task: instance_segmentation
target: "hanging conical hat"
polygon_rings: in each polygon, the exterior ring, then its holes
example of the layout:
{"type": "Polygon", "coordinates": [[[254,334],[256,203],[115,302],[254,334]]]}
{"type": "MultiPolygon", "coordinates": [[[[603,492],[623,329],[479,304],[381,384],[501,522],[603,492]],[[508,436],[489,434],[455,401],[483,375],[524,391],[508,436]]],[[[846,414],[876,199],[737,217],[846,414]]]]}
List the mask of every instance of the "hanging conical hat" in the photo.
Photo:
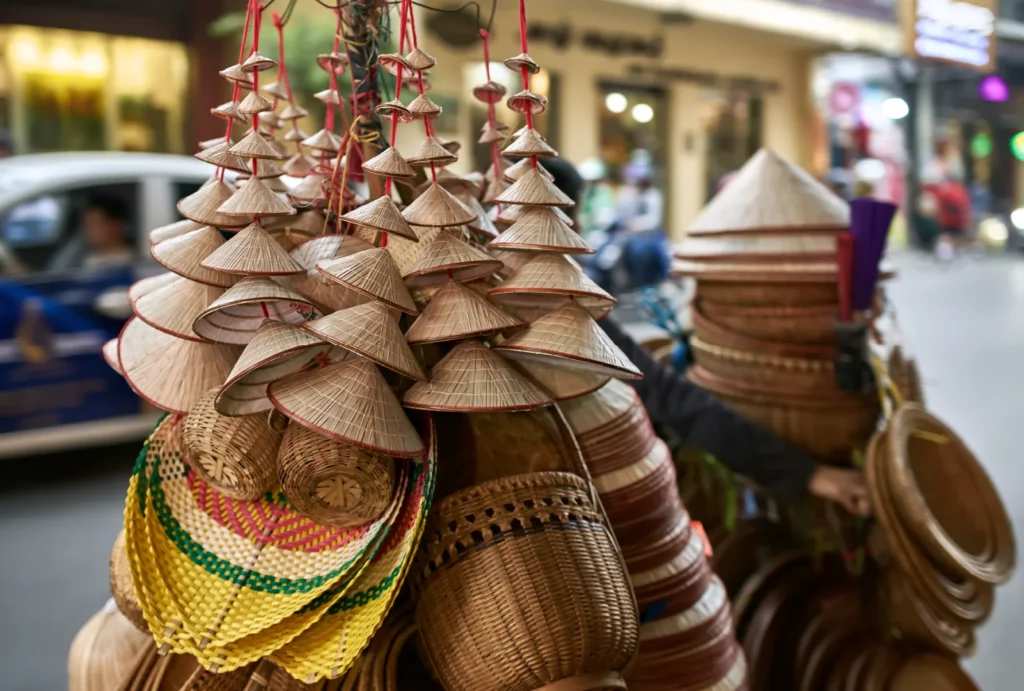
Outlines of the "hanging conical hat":
{"type": "Polygon", "coordinates": [[[406,332],[405,337],[409,343],[434,343],[483,336],[523,326],[523,322],[497,308],[471,289],[453,281],[441,287],[434,295],[420,316],[406,332]]]}
{"type": "Polygon", "coordinates": [[[421,141],[415,152],[406,159],[409,164],[422,167],[432,164],[439,165],[447,165],[459,159],[441,144],[437,137],[428,137],[421,141]]]}
{"type": "Polygon", "coordinates": [[[502,278],[506,279],[513,275],[532,259],[537,255],[533,253],[517,251],[512,252],[494,248],[489,248],[490,254],[503,263],[503,267],[499,274],[502,278]]]}
{"type": "Polygon", "coordinates": [[[457,233],[448,228],[440,232],[434,240],[427,245],[413,266],[403,277],[409,285],[420,286],[445,282],[451,279],[461,282],[474,280],[494,273],[502,268],[501,262],[484,252],[477,249],[460,238],[457,233]]]}
{"type": "Polygon", "coordinates": [[[436,59],[417,47],[405,55],[406,61],[411,68],[418,71],[424,71],[436,66],[436,59]]]}
{"type": "MultiPolygon", "coordinates": [[[[523,213],[527,211],[529,207],[525,206],[507,205],[501,208],[501,212],[494,221],[497,223],[504,223],[510,225],[519,220],[523,213]]],[[[566,214],[561,208],[555,207],[548,207],[560,221],[570,227],[574,227],[575,223],[573,219],[566,214]]]]}
{"type": "Polygon", "coordinates": [[[525,173],[510,187],[496,197],[496,202],[504,204],[513,204],[535,206],[548,206],[571,207],[576,203],[567,195],[557,188],[554,184],[535,168],[525,173]]]}
{"type": "Polygon", "coordinates": [[[604,332],[587,311],[573,301],[532,323],[529,328],[505,341],[495,348],[508,356],[520,359],[538,359],[549,364],[561,363],[568,367],[604,376],[632,379],[642,378],[642,374],[604,332]]]}
{"type": "Polygon", "coordinates": [[[768,230],[801,232],[847,230],[850,222],[849,206],[842,200],[806,172],[768,149],[760,149],[740,170],[724,189],[711,200],[689,227],[688,233],[692,235],[768,230]]]}
{"type": "Polygon", "coordinates": [[[156,407],[172,413],[185,414],[208,391],[224,381],[241,352],[239,348],[177,338],[149,326],[137,318],[132,318],[126,325],[120,334],[118,355],[126,381],[139,396],[156,407]]]}
{"type": "Polygon", "coordinates": [[[151,250],[154,259],[167,269],[183,277],[206,284],[226,288],[238,281],[237,277],[204,267],[201,262],[226,243],[217,228],[205,226],[199,229],[154,245],[151,250]]]}
{"type": "Polygon", "coordinates": [[[202,225],[230,228],[242,226],[247,223],[246,219],[236,216],[225,214],[218,211],[219,207],[233,195],[235,190],[225,182],[216,178],[212,178],[196,192],[178,201],[177,206],[178,212],[186,218],[202,225]]]}
{"type": "Polygon", "coordinates": [[[119,361],[118,350],[119,347],[118,338],[113,338],[104,343],[102,347],[102,353],[106,362],[114,371],[123,376],[123,372],[119,361]]]}
{"type": "Polygon", "coordinates": [[[458,199],[477,214],[475,219],[466,223],[466,226],[471,230],[488,239],[494,238],[498,236],[498,231],[489,217],[486,210],[475,196],[467,194],[458,195],[458,199]]]}
{"type": "Polygon", "coordinates": [[[192,326],[194,332],[203,338],[214,342],[238,345],[246,345],[266,318],[293,324],[298,324],[318,316],[311,303],[301,295],[267,278],[248,275],[198,313],[192,326]]]}
{"type": "Polygon", "coordinates": [[[179,279],[180,275],[170,272],[166,272],[149,277],[137,281],[130,286],[127,293],[129,301],[134,311],[134,304],[142,297],[171,283],[179,279]]]}
{"type": "Polygon", "coordinates": [[[391,121],[397,120],[400,123],[408,123],[415,119],[408,107],[397,98],[375,106],[375,112],[380,118],[391,121]]]}
{"type": "Polygon", "coordinates": [[[417,312],[414,301],[403,283],[394,260],[385,248],[374,248],[345,257],[323,262],[317,265],[317,269],[333,280],[361,293],[383,302],[403,312],[415,315],[417,312]]]}
{"type": "Polygon", "coordinates": [[[480,144],[490,144],[496,142],[504,141],[506,137],[502,131],[496,128],[486,128],[478,138],[477,143],[480,144]]]}
{"type": "Polygon", "coordinates": [[[274,130],[282,128],[284,126],[284,122],[279,115],[272,111],[259,113],[259,121],[262,126],[274,130]]]}
{"type": "Polygon", "coordinates": [[[229,149],[230,153],[241,157],[248,158],[279,159],[280,155],[270,142],[259,133],[255,131],[251,131],[229,149]]]}
{"type": "Polygon", "coordinates": [[[219,74],[233,84],[238,84],[245,88],[251,89],[253,85],[252,80],[252,75],[244,70],[241,64],[235,64],[223,69],[219,71],[219,74]]]}
{"type": "Polygon", "coordinates": [[[538,73],[541,68],[527,53],[522,53],[518,55],[507,59],[503,62],[508,68],[518,74],[525,67],[529,73],[534,74],[538,73]]]}
{"type": "Polygon", "coordinates": [[[343,73],[345,67],[349,64],[350,60],[347,54],[338,52],[330,52],[332,53],[318,55],[316,60],[319,67],[329,73],[333,72],[339,75],[343,73]]]}
{"type": "Polygon", "coordinates": [[[521,156],[544,157],[554,157],[558,155],[557,151],[553,149],[535,129],[529,129],[525,134],[517,139],[503,150],[502,154],[506,156],[515,157],[521,156]]]}
{"type": "Polygon", "coordinates": [[[372,248],[369,244],[353,236],[335,235],[327,235],[310,240],[291,251],[290,256],[306,270],[302,273],[278,278],[280,282],[305,296],[326,311],[333,311],[364,303],[372,298],[349,288],[334,281],[316,269],[316,263],[346,256],[372,248]]]}
{"type": "Polygon", "coordinates": [[[237,110],[240,114],[249,116],[273,110],[273,104],[256,91],[251,91],[246,96],[237,106],[237,110]]]}
{"type": "Polygon", "coordinates": [[[218,137],[200,141],[198,144],[198,149],[204,149],[221,144],[223,144],[228,140],[224,137],[218,137]]]}
{"type": "Polygon", "coordinates": [[[273,60],[255,51],[241,64],[243,71],[248,72],[264,71],[276,67],[277,63],[273,60]]]}
{"type": "Polygon", "coordinates": [[[415,177],[416,172],[394,146],[387,148],[379,154],[361,164],[364,171],[380,175],[396,178],[402,178],[415,177]]]}
{"type": "Polygon", "coordinates": [[[339,92],[335,89],[326,89],[315,93],[314,97],[322,102],[326,105],[340,105],[342,102],[339,92]]]}
{"type": "Polygon", "coordinates": [[[205,257],[200,263],[203,267],[224,273],[259,276],[284,275],[299,273],[302,269],[258,222],[254,222],[238,233],[228,241],[205,257]]]}
{"type": "Polygon", "coordinates": [[[342,145],[342,139],[337,135],[325,129],[322,129],[302,142],[303,146],[307,146],[314,149],[334,153],[338,152],[342,145]]]}
{"type": "Polygon", "coordinates": [[[267,387],[272,382],[306,369],[310,363],[326,358],[334,348],[296,325],[265,319],[243,351],[215,400],[216,409],[223,415],[238,416],[271,410],[273,406],[267,396],[267,387]]]}
{"type": "Polygon", "coordinates": [[[262,91],[278,99],[287,101],[289,97],[287,88],[284,83],[280,81],[276,81],[260,87],[262,91]]]}
{"type": "Polygon", "coordinates": [[[405,57],[398,52],[393,54],[382,54],[378,56],[378,63],[379,67],[390,74],[397,76],[400,72],[404,78],[410,78],[416,76],[416,71],[412,69],[405,57]]]}
{"type": "Polygon", "coordinates": [[[238,111],[236,102],[230,101],[210,109],[211,114],[226,120],[241,121],[245,122],[245,120],[238,111]]]}
{"type": "Polygon", "coordinates": [[[245,170],[247,161],[233,154],[229,153],[228,149],[234,144],[228,142],[224,142],[201,150],[193,155],[197,159],[211,164],[212,165],[225,168],[232,170],[245,170]]]}
{"type": "Polygon", "coordinates": [[[193,323],[209,304],[220,297],[224,292],[223,288],[207,285],[179,277],[174,281],[139,298],[132,306],[136,316],[150,326],[180,338],[200,341],[204,339],[192,329],[193,323]]]}
{"type": "Polygon", "coordinates": [[[393,200],[388,196],[382,196],[350,211],[342,216],[342,220],[353,224],[391,233],[404,237],[413,241],[418,241],[417,236],[404,217],[393,200]]]}
{"type": "Polygon", "coordinates": [[[431,227],[443,227],[463,225],[476,219],[476,213],[439,185],[434,183],[402,212],[403,217],[412,225],[431,227]]]}
{"type": "Polygon", "coordinates": [[[507,92],[506,86],[492,80],[476,86],[473,89],[473,94],[476,99],[486,104],[495,104],[501,101],[501,100],[507,92]]]}
{"type": "Polygon", "coordinates": [[[576,435],[583,435],[606,425],[639,403],[638,394],[630,385],[617,379],[611,379],[607,384],[588,396],[560,404],[560,408],[565,416],[568,423],[576,435]]]}
{"type": "Polygon", "coordinates": [[[280,113],[280,119],[284,121],[288,121],[300,119],[309,115],[308,111],[304,108],[295,104],[290,104],[280,113]]]}
{"type": "Polygon", "coordinates": [[[285,183],[278,177],[271,177],[266,179],[265,183],[268,188],[273,192],[281,194],[286,193],[289,189],[285,183]]]}
{"type": "Polygon", "coordinates": [[[295,214],[295,209],[270,189],[267,184],[258,178],[250,178],[235,194],[218,208],[219,213],[236,217],[240,216],[249,217],[284,215],[295,214]]]}
{"type": "Polygon", "coordinates": [[[689,237],[673,255],[680,259],[698,261],[727,261],[750,262],[771,261],[775,262],[794,261],[811,261],[824,262],[834,258],[836,254],[836,233],[818,231],[811,234],[766,234],[755,231],[748,231],[741,233],[719,234],[689,237]]]}
{"type": "Polygon", "coordinates": [[[430,382],[417,382],[404,394],[403,403],[406,407],[438,411],[469,412],[528,410],[550,404],[553,400],[480,341],[470,340],[458,344],[432,369],[430,382]]]}
{"type": "Polygon", "coordinates": [[[333,438],[397,457],[411,457],[421,455],[425,450],[424,444],[382,375],[374,364],[361,357],[324,368],[288,377],[270,385],[268,395],[275,406],[295,422],[333,438]]]}
{"type": "Polygon", "coordinates": [[[287,175],[294,177],[305,177],[311,173],[317,163],[312,158],[301,153],[296,153],[283,164],[282,169],[287,175]]]}
{"type": "Polygon", "coordinates": [[[371,360],[380,365],[412,379],[426,380],[426,376],[407,343],[389,307],[378,301],[372,301],[361,305],[338,311],[305,324],[303,328],[320,338],[371,360]]]}
{"type": "Polygon", "coordinates": [[[283,216],[261,219],[261,224],[285,250],[290,251],[312,239],[322,235],[329,226],[326,223],[326,218],[321,209],[312,208],[292,216],[283,216]]]}
{"type": "Polygon", "coordinates": [[[490,295],[503,304],[543,306],[552,302],[532,301],[534,297],[552,296],[561,298],[571,296],[582,300],[585,307],[599,306],[609,308],[615,304],[615,299],[591,280],[579,266],[560,254],[544,253],[533,258],[503,283],[490,291],[490,295]]]}
{"type": "MultiPolygon", "coordinates": [[[[534,168],[531,158],[523,158],[503,171],[502,175],[504,179],[510,182],[515,182],[525,174],[534,168]]],[[[555,177],[541,164],[535,167],[537,171],[546,178],[553,181],[555,177]]],[[[518,207],[509,207],[513,209],[518,207]]]]}
{"type": "Polygon", "coordinates": [[[489,243],[489,247],[508,250],[555,252],[570,254],[587,254],[595,252],[582,237],[560,221],[550,208],[538,207],[528,207],[514,224],[489,243]]]}
{"type": "MultiPolygon", "coordinates": [[[[548,100],[546,96],[539,94],[527,89],[525,89],[509,97],[506,101],[506,106],[511,110],[523,114],[529,113],[533,115],[537,115],[544,112],[547,106],[548,100]]],[[[528,131],[533,127],[529,127],[525,129],[528,131]]]]}
{"type": "Polygon", "coordinates": [[[314,202],[328,199],[325,192],[326,176],[318,174],[309,174],[297,185],[289,190],[288,196],[297,201],[302,202],[314,202]]]}
{"type": "MultiPolygon", "coordinates": [[[[509,183],[502,177],[490,179],[484,192],[483,197],[484,203],[491,204],[495,203],[497,198],[503,194],[509,188],[509,183]]],[[[497,212],[497,206],[494,211],[497,212]]]]}
{"type": "Polygon", "coordinates": [[[462,200],[462,195],[474,195],[477,191],[477,185],[475,181],[459,175],[445,168],[435,171],[431,178],[426,180],[415,189],[415,193],[417,196],[425,192],[434,181],[445,189],[450,191],[462,200]]]}
{"type": "Polygon", "coordinates": [[[539,361],[528,361],[524,360],[515,363],[518,368],[543,390],[549,393],[555,401],[568,401],[595,392],[611,380],[608,376],[593,374],[567,369],[560,364],[550,364],[539,361]]]}
{"type": "Polygon", "coordinates": [[[183,235],[194,230],[201,228],[203,226],[191,220],[185,219],[153,229],[148,236],[150,244],[154,245],[166,240],[183,235]]]}
{"type": "Polygon", "coordinates": [[[310,136],[297,126],[297,123],[293,122],[290,130],[284,136],[285,141],[290,142],[300,142],[310,136]]]}
{"type": "Polygon", "coordinates": [[[435,103],[424,94],[420,94],[408,104],[408,108],[410,112],[414,117],[421,118],[433,118],[439,116],[443,111],[442,107],[435,103]]]}

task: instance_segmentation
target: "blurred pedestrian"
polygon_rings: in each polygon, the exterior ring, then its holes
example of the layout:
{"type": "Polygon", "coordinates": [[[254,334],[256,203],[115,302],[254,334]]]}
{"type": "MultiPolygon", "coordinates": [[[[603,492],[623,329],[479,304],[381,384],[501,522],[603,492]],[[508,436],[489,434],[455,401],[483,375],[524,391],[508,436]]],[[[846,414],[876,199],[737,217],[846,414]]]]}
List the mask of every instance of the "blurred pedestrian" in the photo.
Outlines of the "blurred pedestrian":
{"type": "Polygon", "coordinates": [[[0,129],[0,160],[8,158],[15,155],[15,149],[13,137],[9,131],[0,129]]]}
{"type": "Polygon", "coordinates": [[[946,173],[942,181],[929,190],[935,201],[940,234],[936,250],[937,257],[941,260],[948,261],[953,259],[970,243],[970,228],[972,215],[970,194],[959,175],[951,171],[946,173]]]}
{"type": "Polygon", "coordinates": [[[136,260],[128,236],[128,211],[124,201],[112,196],[97,195],[89,200],[82,214],[82,228],[89,245],[82,264],[87,268],[98,268],[117,267],[130,265],[136,260]]]}
{"type": "Polygon", "coordinates": [[[598,158],[592,158],[580,164],[579,172],[586,184],[580,203],[580,208],[577,214],[577,219],[581,233],[586,237],[595,231],[607,231],[615,221],[616,207],[616,193],[609,182],[607,168],[603,161],[598,158]]]}
{"type": "Polygon", "coordinates": [[[663,230],[664,199],[661,191],[653,182],[653,170],[649,162],[642,157],[638,157],[623,168],[623,185],[619,192],[617,203],[616,224],[627,233],[624,245],[624,260],[630,280],[630,288],[634,289],[656,284],[667,278],[670,265],[667,243],[663,230]]]}

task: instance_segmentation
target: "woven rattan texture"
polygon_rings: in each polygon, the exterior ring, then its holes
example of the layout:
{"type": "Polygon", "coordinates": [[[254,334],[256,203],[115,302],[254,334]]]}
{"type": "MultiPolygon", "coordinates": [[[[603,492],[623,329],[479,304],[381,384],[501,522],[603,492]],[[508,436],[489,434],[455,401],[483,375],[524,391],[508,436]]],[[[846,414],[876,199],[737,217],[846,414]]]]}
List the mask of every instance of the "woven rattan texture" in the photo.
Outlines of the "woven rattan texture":
{"type": "Polygon", "coordinates": [[[257,223],[252,223],[206,257],[201,262],[202,266],[217,271],[233,274],[262,275],[285,275],[299,273],[303,268],[257,223]]]}

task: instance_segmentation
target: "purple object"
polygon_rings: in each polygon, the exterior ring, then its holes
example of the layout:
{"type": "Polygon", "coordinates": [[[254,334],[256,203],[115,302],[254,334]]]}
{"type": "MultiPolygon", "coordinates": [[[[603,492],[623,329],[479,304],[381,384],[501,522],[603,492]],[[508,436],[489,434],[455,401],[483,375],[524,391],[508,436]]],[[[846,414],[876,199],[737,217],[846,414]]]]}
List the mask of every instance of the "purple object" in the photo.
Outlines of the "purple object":
{"type": "Polygon", "coordinates": [[[890,226],[897,208],[894,204],[866,198],[850,201],[851,215],[850,233],[853,241],[853,260],[851,306],[854,311],[863,311],[871,308],[890,226]]]}
{"type": "Polygon", "coordinates": [[[1005,102],[1009,100],[1009,88],[1004,79],[997,75],[989,75],[982,79],[979,85],[979,94],[983,100],[993,102],[1005,102]]]}

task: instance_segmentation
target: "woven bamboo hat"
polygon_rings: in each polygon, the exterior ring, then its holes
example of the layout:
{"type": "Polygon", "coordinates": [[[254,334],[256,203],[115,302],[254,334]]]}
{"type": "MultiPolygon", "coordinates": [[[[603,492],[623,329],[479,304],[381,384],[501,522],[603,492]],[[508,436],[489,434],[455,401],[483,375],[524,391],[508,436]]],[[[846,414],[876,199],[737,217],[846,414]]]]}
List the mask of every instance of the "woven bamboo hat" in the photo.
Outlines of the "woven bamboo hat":
{"type": "Polygon", "coordinates": [[[430,382],[417,382],[405,394],[402,401],[406,407],[439,411],[470,412],[528,410],[552,403],[551,398],[485,345],[475,339],[459,343],[432,369],[430,382]]]}
{"type": "Polygon", "coordinates": [[[387,196],[381,196],[374,200],[342,215],[342,220],[356,225],[390,233],[409,239],[415,242],[418,238],[391,197],[387,196]]]}
{"type": "MultiPolygon", "coordinates": [[[[507,98],[506,104],[509,109],[517,113],[537,115],[545,111],[548,103],[547,97],[527,89],[525,89],[507,98]]],[[[525,135],[531,128],[526,128],[520,137],[525,135]]]]}
{"type": "Polygon", "coordinates": [[[447,165],[458,160],[457,156],[450,152],[437,137],[431,136],[422,140],[415,151],[406,158],[410,165],[423,167],[432,164],[439,166],[447,165]]]}
{"type": "Polygon", "coordinates": [[[271,384],[267,392],[273,404],[295,422],[335,439],[397,457],[414,457],[423,454],[425,447],[417,432],[376,366],[368,360],[356,358],[318,370],[295,375],[271,384]]]}
{"type": "Polygon", "coordinates": [[[525,173],[511,186],[495,198],[496,203],[532,206],[545,206],[568,207],[574,206],[575,202],[567,195],[557,188],[551,180],[550,180],[535,167],[525,173]]]}
{"type": "Polygon", "coordinates": [[[553,181],[553,176],[543,165],[533,166],[533,161],[529,158],[524,158],[503,170],[502,177],[509,182],[515,182],[528,172],[535,169],[543,176],[553,181]]]}
{"type": "Polygon", "coordinates": [[[190,220],[186,219],[152,229],[148,236],[151,245],[180,236],[202,227],[201,225],[190,220]]]}
{"type": "Polygon", "coordinates": [[[254,51],[247,58],[241,65],[243,71],[248,72],[253,72],[264,71],[275,68],[277,63],[273,60],[259,53],[254,51]]]}
{"type": "Polygon", "coordinates": [[[260,84],[260,88],[263,92],[283,101],[287,101],[289,97],[287,86],[282,81],[276,81],[264,85],[260,84]]]}
{"type": "Polygon", "coordinates": [[[251,131],[236,143],[228,150],[231,154],[245,158],[252,159],[261,159],[276,160],[282,158],[277,149],[259,132],[255,131],[251,131]]]}
{"type": "Polygon", "coordinates": [[[397,119],[399,123],[406,123],[415,120],[414,116],[400,99],[396,98],[379,105],[375,107],[375,113],[380,117],[384,119],[393,121],[397,119]]]}
{"type": "Polygon", "coordinates": [[[476,220],[476,212],[461,202],[451,193],[436,183],[432,183],[425,192],[407,206],[402,215],[411,225],[431,227],[445,227],[463,225],[476,220]]]}
{"type": "Polygon", "coordinates": [[[573,301],[531,323],[529,328],[505,341],[495,348],[510,357],[529,360],[538,359],[549,364],[561,363],[567,367],[605,376],[637,380],[643,376],[584,309],[573,301]]]}
{"type": "Polygon", "coordinates": [[[430,69],[436,65],[437,61],[434,57],[417,47],[416,47],[405,55],[406,61],[412,69],[419,71],[424,71],[430,69]]]}
{"type": "Polygon", "coordinates": [[[314,93],[314,97],[326,105],[340,105],[342,101],[338,90],[334,89],[327,89],[314,93]]]}
{"type": "MultiPolygon", "coordinates": [[[[529,209],[529,207],[512,205],[508,205],[501,208],[501,212],[496,221],[510,225],[519,220],[529,209]]],[[[561,222],[571,227],[575,226],[574,220],[565,213],[562,209],[555,207],[548,207],[561,222]]]]}
{"type": "Polygon", "coordinates": [[[342,138],[326,129],[322,129],[313,135],[303,140],[302,145],[320,151],[334,154],[338,152],[342,145],[342,138]]]}
{"type": "Polygon", "coordinates": [[[806,172],[768,149],[761,149],[743,167],[729,184],[711,201],[691,224],[688,231],[691,236],[724,233],[771,230],[803,232],[846,230],[851,220],[847,204],[806,172]]]}
{"type": "Polygon", "coordinates": [[[378,58],[378,63],[379,67],[390,74],[397,76],[400,72],[404,79],[414,77],[417,73],[409,64],[406,58],[398,52],[394,54],[381,54],[378,58]]]}
{"type": "Polygon", "coordinates": [[[449,280],[464,282],[477,279],[493,274],[502,268],[501,262],[464,241],[452,229],[444,229],[426,246],[414,265],[403,277],[408,284],[414,286],[421,286],[445,282],[449,280]]]}
{"type": "Polygon", "coordinates": [[[292,188],[287,193],[290,198],[298,202],[310,203],[326,201],[325,185],[327,182],[327,177],[319,174],[309,174],[303,178],[299,184],[292,188]]]}
{"type": "Polygon", "coordinates": [[[541,68],[527,53],[522,53],[518,55],[504,60],[505,67],[517,73],[521,72],[524,67],[531,74],[538,74],[541,68]]]}
{"type": "Polygon", "coordinates": [[[319,263],[315,268],[331,279],[367,296],[381,301],[403,312],[414,315],[418,312],[412,297],[403,283],[394,260],[386,248],[375,248],[348,256],[319,263]]]}
{"type": "Polygon", "coordinates": [[[326,227],[326,218],[321,209],[309,209],[292,216],[284,216],[261,219],[261,224],[282,248],[289,252],[299,246],[322,235],[326,227]]]}
{"type": "Polygon", "coordinates": [[[426,376],[407,343],[390,309],[383,302],[374,301],[338,311],[305,324],[303,328],[319,338],[346,349],[411,379],[425,380],[426,376]]]}
{"type": "Polygon", "coordinates": [[[133,309],[135,304],[142,296],[159,289],[173,282],[179,278],[177,274],[170,272],[165,272],[147,278],[141,279],[130,286],[127,292],[129,302],[133,309]]]}
{"type": "Polygon", "coordinates": [[[415,169],[409,164],[396,147],[391,146],[385,149],[380,153],[363,163],[362,167],[364,171],[384,176],[396,178],[406,178],[415,177],[416,173],[415,169]]]}
{"type": "Polygon", "coordinates": [[[114,371],[123,376],[123,372],[120,363],[118,353],[119,344],[118,343],[118,338],[112,338],[105,342],[102,348],[102,353],[105,361],[114,371]]]}
{"type": "Polygon", "coordinates": [[[350,60],[347,54],[333,51],[330,53],[319,55],[316,60],[319,67],[326,72],[338,75],[343,74],[345,67],[349,64],[350,60]]]}
{"type": "Polygon", "coordinates": [[[836,234],[820,231],[814,234],[764,234],[750,231],[742,233],[696,236],[685,240],[673,255],[680,259],[693,261],[772,262],[801,261],[825,262],[834,258],[836,251],[836,234]]]}
{"type": "MultiPolygon", "coordinates": [[[[517,157],[521,156],[534,157],[556,157],[559,153],[552,148],[536,130],[531,128],[522,136],[518,138],[503,150],[503,155],[517,157]]],[[[531,167],[535,167],[532,162],[527,163],[531,167]]]]}
{"type": "Polygon", "coordinates": [[[235,190],[227,183],[216,178],[212,178],[196,192],[178,201],[177,206],[178,212],[184,217],[202,225],[228,228],[239,227],[246,224],[247,220],[238,216],[225,214],[219,211],[219,207],[233,195],[235,190]]]}
{"type": "Polygon", "coordinates": [[[524,326],[523,322],[497,308],[479,294],[452,280],[444,285],[435,293],[420,317],[414,322],[405,335],[408,343],[434,343],[483,336],[524,326]]]}
{"type": "Polygon", "coordinates": [[[547,305],[560,305],[568,297],[576,298],[582,306],[599,314],[606,313],[615,303],[615,299],[590,279],[578,265],[560,254],[544,253],[531,259],[503,283],[490,291],[489,295],[500,303],[514,306],[543,307],[547,305]]]}
{"type": "Polygon", "coordinates": [[[577,398],[595,392],[611,380],[606,376],[569,370],[557,365],[552,365],[539,361],[521,361],[516,363],[517,367],[544,390],[550,394],[555,401],[564,401],[577,398]]]}
{"type": "Polygon", "coordinates": [[[439,116],[443,111],[442,107],[437,104],[424,94],[420,94],[409,103],[408,108],[415,118],[433,118],[439,116]]]}
{"type": "Polygon", "coordinates": [[[539,251],[556,252],[566,254],[587,254],[595,252],[580,235],[560,220],[550,208],[540,207],[531,208],[527,207],[514,224],[489,243],[489,247],[506,250],[539,251]]]}
{"type": "Polygon", "coordinates": [[[219,231],[212,227],[206,226],[178,237],[164,241],[152,247],[151,252],[156,261],[177,275],[205,284],[226,288],[236,283],[239,278],[202,266],[201,262],[226,243],[219,231]]]}
{"type": "Polygon", "coordinates": [[[349,288],[334,281],[315,268],[318,263],[346,256],[372,248],[372,246],[356,237],[341,235],[327,235],[315,238],[291,251],[290,256],[306,270],[302,273],[279,278],[281,282],[310,299],[325,311],[334,311],[366,302],[372,298],[349,288]]]}
{"type": "Polygon", "coordinates": [[[235,216],[254,217],[285,215],[295,214],[295,208],[286,202],[264,182],[258,178],[250,178],[233,196],[218,208],[219,213],[235,216]]]}
{"type": "Polygon", "coordinates": [[[215,399],[216,408],[222,415],[244,415],[271,410],[273,406],[267,396],[267,388],[270,383],[296,373],[319,361],[327,362],[332,346],[296,325],[265,319],[241,354],[215,399]]]}
{"type": "Polygon", "coordinates": [[[303,270],[258,222],[254,222],[201,260],[201,265],[205,268],[224,273],[257,276],[287,275],[299,273],[303,270]]]}
{"type": "Polygon", "coordinates": [[[199,341],[204,339],[193,330],[192,324],[211,302],[215,301],[224,293],[224,289],[178,277],[173,281],[139,298],[132,306],[137,317],[152,327],[176,337],[199,341]]]}
{"type": "Polygon", "coordinates": [[[498,104],[507,92],[506,86],[492,80],[476,86],[473,89],[473,94],[476,99],[486,104],[498,104]]]}
{"type": "Polygon", "coordinates": [[[201,311],[195,319],[192,329],[202,337],[213,342],[237,345],[246,345],[258,330],[264,319],[269,319],[296,324],[315,318],[317,314],[310,301],[301,295],[265,277],[248,276],[244,278],[201,311]]]}
{"type": "Polygon", "coordinates": [[[253,84],[252,79],[252,75],[244,70],[242,64],[235,64],[223,69],[219,71],[220,75],[233,84],[237,84],[248,89],[252,89],[253,84]]]}
{"type": "Polygon", "coordinates": [[[314,160],[308,156],[302,153],[294,153],[282,166],[282,171],[292,177],[303,178],[311,174],[316,164],[314,160]]]}
{"type": "Polygon", "coordinates": [[[298,120],[309,115],[309,112],[304,108],[296,104],[289,104],[280,114],[280,120],[285,121],[291,121],[298,120]]]}
{"type": "Polygon", "coordinates": [[[145,400],[160,409],[179,414],[186,414],[205,392],[224,381],[241,352],[239,348],[177,338],[149,326],[137,318],[133,318],[126,324],[119,338],[118,356],[126,380],[134,391],[145,400]]]}
{"type": "MultiPolygon", "coordinates": [[[[495,204],[497,200],[507,189],[511,185],[502,177],[488,180],[483,196],[483,202],[487,204],[495,204]]],[[[492,209],[496,218],[499,210],[497,206],[492,209]]]]}
{"type": "Polygon", "coordinates": [[[241,115],[249,116],[273,110],[273,103],[261,95],[256,91],[251,91],[246,96],[237,106],[237,110],[241,115]]]}
{"type": "Polygon", "coordinates": [[[226,168],[232,170],[245,170],[246,161],[238,156],[232,154],[227,150],[234,144],[230,142],[224,142],[201,150],[194,154],[195,158],[215,166],[226,168]]]}
{"type": "Polygon", "coordinates": [[[588,396],[559,404],[561,409],[574,433],[578,435],[585,435],[592,431],[600,429],[628,411],[632,407],[640,403],[636,391],[626,383],[617,379],[610,379],[607,384],[588,396]]]}
{"type": "MultiPolygon", "coordinates": [[[[237,109],[237,103],[230,101],[210,109],[210,113],[215,116],[227,120],[243,122],[245,119],[240,115],[237,109]]],[[[200,148],[205,148],[201,143],[200,148]]]]}

